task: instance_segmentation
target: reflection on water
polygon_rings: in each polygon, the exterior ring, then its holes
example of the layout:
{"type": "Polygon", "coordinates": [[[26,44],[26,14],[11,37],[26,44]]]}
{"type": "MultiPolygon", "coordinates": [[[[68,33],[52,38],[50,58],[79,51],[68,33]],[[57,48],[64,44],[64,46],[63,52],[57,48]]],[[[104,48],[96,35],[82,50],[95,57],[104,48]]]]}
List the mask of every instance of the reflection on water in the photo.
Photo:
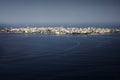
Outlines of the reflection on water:
{"type": "Polygon", "coordinates": [[[82,79],[86,80],[90,79],[94,80],[99,79],[118,79],[120,70],[119,71],[120,64],[119,66],[120,60],[120,47],[119,49],[120,43],[120,38],[119,34],[103,35],[77,35],[71,36],[73,35],[50,35],[30,34],[17,34],[1,33],[0,36],[0,79],[3,80],[9,79],[16,80],[26,79],[39,80],[51,80],[55,79],[70,80],[78,80],[82,79]]]}

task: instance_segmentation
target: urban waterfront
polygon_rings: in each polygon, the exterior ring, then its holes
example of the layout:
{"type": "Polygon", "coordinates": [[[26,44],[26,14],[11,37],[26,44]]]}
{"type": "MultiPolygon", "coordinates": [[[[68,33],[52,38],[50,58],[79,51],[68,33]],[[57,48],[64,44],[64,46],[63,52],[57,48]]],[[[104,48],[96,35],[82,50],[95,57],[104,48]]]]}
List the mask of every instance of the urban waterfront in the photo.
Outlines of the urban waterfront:
{"type": "Polygon", "coordinates": [[[75,27],[68,27],[66,28],[62,26],[63,27],[31,27],[21,28],[23,27],[19,28],[4,28],[0,30],[0,32],[1,32],[5,33],[3,32],[8,33],[33,33],[48,34],[59,34],[57,35],[62,34],[88,34],[92,35],[97,34],[95,35],[100,34],[106,34],[115,33],[119,33],[120,31],[120,29],[115,28],[111,29],[113,28],[105,28],[91,27],[82,28],[78,27],[79,28],[75,27]]]}
{"type": "Polygon", "coordinates": [[[0,80],[120,80],[120,0],[0,0],[0,80]]]}

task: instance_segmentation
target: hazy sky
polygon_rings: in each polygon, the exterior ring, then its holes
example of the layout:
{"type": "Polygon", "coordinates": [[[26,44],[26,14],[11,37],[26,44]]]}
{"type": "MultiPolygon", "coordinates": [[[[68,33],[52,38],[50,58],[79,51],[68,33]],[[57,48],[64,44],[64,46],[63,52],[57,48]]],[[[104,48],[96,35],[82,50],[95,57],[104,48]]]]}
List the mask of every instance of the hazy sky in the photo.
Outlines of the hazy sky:
{"type": "Polygon", "coordinates": [[[98,22],[100,23],[105,22],[103,23],[114,22],[120,22],[120,0],[0,0],[0,22],[9,23],[94,23],[98,22]]]}

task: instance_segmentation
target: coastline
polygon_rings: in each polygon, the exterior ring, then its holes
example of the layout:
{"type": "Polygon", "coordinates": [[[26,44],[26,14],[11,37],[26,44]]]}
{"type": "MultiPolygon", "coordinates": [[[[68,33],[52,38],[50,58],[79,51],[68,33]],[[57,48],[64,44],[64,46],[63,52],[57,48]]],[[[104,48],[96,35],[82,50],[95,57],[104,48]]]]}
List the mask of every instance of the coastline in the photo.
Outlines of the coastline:
{"type": "Polygon", "coordinates": [[[70,27],[65,28],[67,27],[27,27],[21,28],[23,27],[19,28],[6,28],[0,29],[0,33],[33,33],[48,34],[62,35],[65,34],[65,35],[68,34],[76,35],[83,34],[88,34],[92,35],[103,34],[115,33],[119,33],[120,31],[120,29],[108,28],[103,28],[89,27],[84,28],[70,27]]]}

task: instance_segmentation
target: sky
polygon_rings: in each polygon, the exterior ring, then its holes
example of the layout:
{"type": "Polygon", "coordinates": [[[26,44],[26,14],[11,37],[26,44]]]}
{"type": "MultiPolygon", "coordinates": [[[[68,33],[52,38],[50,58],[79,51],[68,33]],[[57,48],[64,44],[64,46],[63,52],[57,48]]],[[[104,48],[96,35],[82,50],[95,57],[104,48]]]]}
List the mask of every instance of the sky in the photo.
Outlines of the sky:
{"type": "Polygon", "coordinates": [[[120,23],[120,0],[0,0],[0,22],[7,23],[120,23]]]}

